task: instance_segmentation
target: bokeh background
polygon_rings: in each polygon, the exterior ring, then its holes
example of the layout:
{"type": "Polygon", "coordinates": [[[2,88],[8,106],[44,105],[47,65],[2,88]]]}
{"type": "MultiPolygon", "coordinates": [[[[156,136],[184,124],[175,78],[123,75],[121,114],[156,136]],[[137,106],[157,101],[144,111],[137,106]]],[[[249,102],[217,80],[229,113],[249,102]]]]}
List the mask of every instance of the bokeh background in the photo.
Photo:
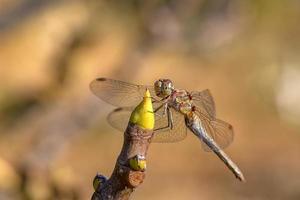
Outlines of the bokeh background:
{"type": "Polygon", "coordinates": [[[228,121],[235,127],[235,141],[226,151],[244,172],[247,182],[240,183],[214,154],[202,151],[199,141],[191,134],[182,142],[170,144],[152,144],[149,150],[147,176],[144,183],[133,194],[132,199],[155,200],[237,199],[241,200],[282,199],[300,199],[300,25],[300,0],[185,0],[132,0],[126,1],[84,0],[0,0],[0,199],[24,199],[28,200],[61,199],[89,199],[93,191],[92,180],[97,172],[110,176],[122,144],[122,135],[108,125],[106,115],[114,108],[98,99],[89,91],[89,82],[98,77],[107,77],[142,84],[152,84],[157,78],[171,78],[177,87],[192,90],[210,89],[216,102],[218,118],[228,121]]]}

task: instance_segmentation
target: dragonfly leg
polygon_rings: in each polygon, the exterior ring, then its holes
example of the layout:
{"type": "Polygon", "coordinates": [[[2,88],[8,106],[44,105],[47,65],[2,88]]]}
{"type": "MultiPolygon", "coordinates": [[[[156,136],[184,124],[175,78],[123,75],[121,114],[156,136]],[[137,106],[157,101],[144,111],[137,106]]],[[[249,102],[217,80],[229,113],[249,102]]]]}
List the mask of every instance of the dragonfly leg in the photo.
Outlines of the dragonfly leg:
{"type": "Polygon", "coordinates": [[[165,110],[168,105],[166,104],[168,103],[164,103],[162,104],[154,110],[154,114],[160,117],[163,117],[164,116],[166,111],[165,110]],[[158,111],[163,108],[164,106],[164,110],[162,115],[158,114],[158,111]]]}
{"type": "Polygon", "coordinates": [[[163,103],[163,104],[156,108],[153,113],[158,116],[160,117],[164,117],[165,116],[167,112],[168,104],[167,103],[163,103]],[[163,114],[158,114],[158,111],[163,108],[164,109],[162,113],[163,114]]]}
{"type": "Polygon", "coordinates": [[[157,111],[159,111],[163,106],[163,104],[160,105],[160,106],[156,108],[153,112],[148,111],[148,112],[153,113],[158,116],[160,117],[162,116],[158,114],[157,111]]]}
{"type": "Polygon", "coordinates": [[[161,100],[157,100],[155,97],[151,97],[152,101],[152,103],[159,102],[161,100]]]}
{"type": "Polygon", "coordinates": [[[168,124],[170,125],[171,131],[173,128],[173,116],[171,111],[169,107],[167,107],[168,119],[168,124]]]}
{"type": "Polygon", "coordinates": [[[173,116],[171,111],[168,106],[167,108],[166,106],[167,112],[166,110],[167,114],[168,124],[166,126],[154,129],[154,131],[159,131],[157,130],[161,131],[162,130],[171,129],[172,131],[173,127],[173,116]]]}
{"type": "Polygon", "coordinates": [[[159,110],[165,105],[163,104],[162,104],[154,110],[154,114],[155,113],[159,110]]]}
{"type": "MultiPolygon", "coordinates": [[[[164,110],[162,115],[164,116],[167,114],[165,113],[169,114],[168,111],[169,113],[169,108],[167,103],[163,104],[164,106],[164,110]]],[[[168,117],[169,117],[170,116],[168,116],[168,117]]]]}

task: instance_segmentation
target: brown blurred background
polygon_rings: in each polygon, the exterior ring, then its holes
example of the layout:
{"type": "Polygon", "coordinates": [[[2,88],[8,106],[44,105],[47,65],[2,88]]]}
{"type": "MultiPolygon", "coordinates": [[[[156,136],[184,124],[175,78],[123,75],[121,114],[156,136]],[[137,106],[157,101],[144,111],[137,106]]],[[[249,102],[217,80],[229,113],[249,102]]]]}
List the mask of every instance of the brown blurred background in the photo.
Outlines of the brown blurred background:
{"type": "Polygon", "coordinates": [[[171,78],[177,87],[192,90],[210,89],[215,99],[218,117],[231,123],[235,130],[235,141],[226,151],[241,168],[247,180],[244,184],[238,181],[214,154],[202,151],[199,141],[191,134],[182,142],[171,144],[152,144],[149,150],[147,176],[144,183],[133,194],[132,199],[155,200],[242,199],[300,199],[300,25],[300,1],[294,0],[186,0],[133,0],[125,1],[77,0],[0,0],[0,199],[42,199],[89,199],[93,191],[92,180],[98,171],[109,177],[122,144],[122,135],[108,125],[105,118],[113,107],[96,98],[89,90],[89,83],[96,77],[108,77],[140,84],[152,84],[157,78],[171,78]]]}

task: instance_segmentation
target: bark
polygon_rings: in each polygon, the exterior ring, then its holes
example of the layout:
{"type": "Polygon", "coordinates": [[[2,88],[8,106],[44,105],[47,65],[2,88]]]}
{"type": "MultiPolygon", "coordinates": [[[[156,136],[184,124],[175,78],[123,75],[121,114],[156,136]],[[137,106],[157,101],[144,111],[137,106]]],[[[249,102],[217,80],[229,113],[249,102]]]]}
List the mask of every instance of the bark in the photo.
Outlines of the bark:
{"type": "Polygon", "coordinates": [[[137,155],[141,155],[146,157],[148,148],[151,142],[153,135],[153,130],[145,130],[141,128],[137,125],[129,123],[127,128],[124,134],[124,141],[122,149],[118,158],[114,169],[111,177],[97,188],[92,197],[92,200],[128,200],[136,187],[138,187],[143,181],[145,177],[145,171],[136,171],[130,168],[129,163],[129,159],[137,155]]]}

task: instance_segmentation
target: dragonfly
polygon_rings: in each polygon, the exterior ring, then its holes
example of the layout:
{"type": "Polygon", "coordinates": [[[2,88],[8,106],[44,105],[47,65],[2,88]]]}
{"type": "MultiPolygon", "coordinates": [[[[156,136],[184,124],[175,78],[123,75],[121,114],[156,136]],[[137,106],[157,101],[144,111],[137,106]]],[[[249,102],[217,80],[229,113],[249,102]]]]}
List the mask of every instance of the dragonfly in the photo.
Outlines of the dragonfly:
{"type": "Polygon", "coordinates": [[[230,158],[223,150],[231,144],[234,138],[233,126],[228,123],[217,118],[215,104],[212,95],[208,89],[201,91],[189,91],[175,88],[173,82],[169,79],[160,79],[156,81],[153,86],[149,85],[140,85],[113,79],[105,78],[97,78],[90,83],[90,89],[95,95],[104,101],[114,106],[118,107],[108,114],[107,120],[111,126],[121,131],[126,129],[130,115],[135,106],[139,104],[143,97],[145,90],[148,89],[151,93],[155,117],[155,123],[154,134],[152,142],[177,142],[186,138],[188,130],[192,132],[201,142],[202,146],[205,151],[212,151],[218,156],[235,176],[239,181],[245,181],[243,174],[236,164],[230,158]]]}

